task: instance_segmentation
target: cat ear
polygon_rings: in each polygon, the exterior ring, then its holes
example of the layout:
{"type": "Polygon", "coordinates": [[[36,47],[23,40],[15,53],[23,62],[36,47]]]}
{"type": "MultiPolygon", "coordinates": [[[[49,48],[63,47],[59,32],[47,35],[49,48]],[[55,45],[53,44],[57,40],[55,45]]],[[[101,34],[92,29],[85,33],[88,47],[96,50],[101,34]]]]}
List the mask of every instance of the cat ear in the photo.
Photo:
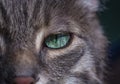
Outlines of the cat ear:
{"type": "Polygon", "coordinates": [[[98,11],[99,5],[99,0],[75,0],[77,1],[76,4],[81,5],[83,5],[83,7],[89,9],[89,10],[94,12],[97,11],[98,11]]]}

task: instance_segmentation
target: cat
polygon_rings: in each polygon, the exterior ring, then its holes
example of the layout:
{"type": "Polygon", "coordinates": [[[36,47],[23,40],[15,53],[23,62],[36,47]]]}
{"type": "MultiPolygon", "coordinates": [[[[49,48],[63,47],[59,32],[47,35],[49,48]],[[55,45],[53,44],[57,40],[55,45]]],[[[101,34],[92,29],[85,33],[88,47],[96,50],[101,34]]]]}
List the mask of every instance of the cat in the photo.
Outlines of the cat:
{"type": "Polygon", "coordinates": [[[107,38],[105,37],[97,15],[97,11],[99,11],[100,4],[100,0],[0,0],[0,77],[0,84],[105,84],[105,77],[104,73],[106,72],[105,67],[106,69],[106,62],[105,62],[107,58],[106,54],[107,46],[107,38]]]}

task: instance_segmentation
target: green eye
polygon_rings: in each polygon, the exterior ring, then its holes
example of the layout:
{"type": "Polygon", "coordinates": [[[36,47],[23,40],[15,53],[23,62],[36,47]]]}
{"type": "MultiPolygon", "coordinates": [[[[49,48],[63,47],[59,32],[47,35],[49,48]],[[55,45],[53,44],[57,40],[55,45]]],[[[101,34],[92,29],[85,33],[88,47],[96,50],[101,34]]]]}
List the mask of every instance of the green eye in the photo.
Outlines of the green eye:
{"type": "Polygon", "coordinates": [[[70,34],[56,34],[48,36],[45,40],[45,45],[49,48],[56,49],[65,47],[69,42],[70,38],[70,34]]]}

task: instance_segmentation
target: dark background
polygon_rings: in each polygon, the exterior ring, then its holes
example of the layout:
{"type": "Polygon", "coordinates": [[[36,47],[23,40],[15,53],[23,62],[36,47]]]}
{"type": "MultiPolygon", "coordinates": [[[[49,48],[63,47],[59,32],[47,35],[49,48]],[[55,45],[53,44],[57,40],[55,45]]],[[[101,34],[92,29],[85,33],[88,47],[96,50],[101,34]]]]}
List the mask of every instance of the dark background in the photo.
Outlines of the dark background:
{"type": "Polygon", "coordinates": [[[105,29],[106,34],[111,42],[116,42],[119,38],[120,40],[120,0],[109,0],[108,2],[107,0],[105,6],[104,11],[103,11],[100,13],[99,14],[101,21],[101,23],[104,27],[104,31],[105,29]]]}
{"type": "Polygon", "coordinates": [[[109,42],[108,54],[109,53],[108,55],[109,59],[108,63],[110,67],[109,70],[109,74],[107,78],[109,83],[107,84],[120,84],[120,0],[108,0],[105,5],[104,11],[102,11],[99,13],[98,14],[101,21],[101,23],[105,32],[105,34],[108,38],[109,42]]]}
{"type": "Polygon", "coordinates": [[[108,53],[112,54],[108,56],[112,57],[110,58],[114,60],[118,58],[119,56],[120,58],[120,0],[105,0],[108,1],[104,4],[105,6],[104,10],[98,13],[101,23],[101,25],[102,25],[105,32],[105,34],[107,37],[109,41],[109,48],[110,52],[108,53]]]}

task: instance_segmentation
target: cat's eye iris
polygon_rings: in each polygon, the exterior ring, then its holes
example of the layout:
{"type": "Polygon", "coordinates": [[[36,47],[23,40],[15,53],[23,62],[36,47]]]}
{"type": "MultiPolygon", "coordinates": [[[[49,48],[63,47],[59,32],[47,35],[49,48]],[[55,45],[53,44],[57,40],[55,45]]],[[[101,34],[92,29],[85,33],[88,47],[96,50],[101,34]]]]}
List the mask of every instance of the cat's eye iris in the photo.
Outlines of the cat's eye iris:
{"type": "Polygon", "coordinates": [[[45,44],[48,48],[57,49],[65,47],[69,42],[70,38],[70,34],[66,33],[68,34],[56,34],[48,36],[45,40],[45,44]]]}

